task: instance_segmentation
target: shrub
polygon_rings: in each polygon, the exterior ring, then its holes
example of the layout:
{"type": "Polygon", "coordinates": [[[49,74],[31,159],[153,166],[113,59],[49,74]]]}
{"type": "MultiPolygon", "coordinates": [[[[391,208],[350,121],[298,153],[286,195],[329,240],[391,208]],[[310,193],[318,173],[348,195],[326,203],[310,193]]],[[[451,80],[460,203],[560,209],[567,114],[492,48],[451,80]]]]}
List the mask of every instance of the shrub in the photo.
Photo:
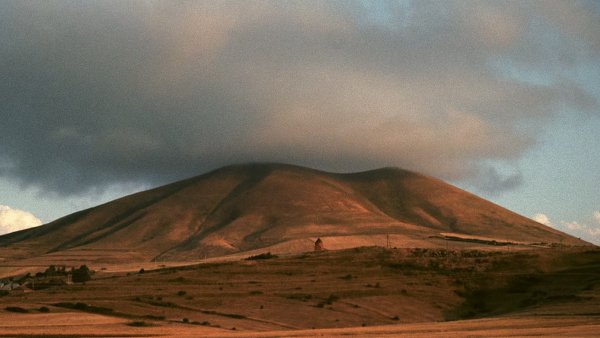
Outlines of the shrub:
{"type": "Polygon", "coordinates": [[[44,306],[43,306],[39,308],[38,311],[43,313],[47,313],[51,311],[50,310],[48,307],[44,306]]]}
{"type": "Polygon", "coordinates": [[[144,317],[151,320],[165,320],[166,317],[161,315],[160,316],[152,315],[145,315],[144,317]]]}
{"type": "Polygon", "coordinates": [[[269,252],[265,253],[264,253],[248,257],[244,260],[260,260],[277,258],[279,256],[275,255],[274,255],[269,252]]]}
{"type": "Polygon", "coordinates": [[[340,299],[339,296],[338,296],[334,294],[330,294],[328,298],[326,300],[326,304],[330,305],[331,304],[336,301],[340,299]]]}
{"type": "Polygon", "coordinates": [[[61,303],[57,303],[53,304],[54,306],[72,309],[74,309],[87,312],[105,314],[113,312],[113,309],[109,308],[102,307],[90,305],[80,302],[76,303],[62,302],[61,303]]]}
{"type": "Polygon", "coordinates": [[[73,305],[74,310],[75,309],[82,310],[87,310],[89,306],[88,304],[79,302],[73,305]]]}
{"type": "Polygon", "coordinates": [[[10,306],[5,308],[6,311],[20,313],[27,313],[30,312],[26,309],[19,307],[14,306],[10,306]]]}
{"type": "Polygon", "coordinates": [[[177,296],[185,296],[187,292],[182,290],[181,290],[177,292],[177,296]]]}
{"type": "Polygon", "coordinates": [[[227,314],[221,314],[224,316],[236,319],[245,319],[246,317],[246,316],[239,314],[229,314],[225,313],[227,314]]]}
{"type": "Polygon", "coordinates": [[[338,296],[334,294],[330,294],[326,299],[320,302],[316,305],[317,307],[322,308],[326,305],[332,305],[333,303],[334,302],[340,299],[339,296],[338,296]]]}
{"type": "Polygon", "coordinates": [[[144,321],[134,321],[126,324],[126,325],[136,327],[146,327],[151,326],[153,325],[144,321]]]}
{"type": "Polygon", "coordinates": [[[285,296],[287,297],[285,298],[289,299],[305,301],[311,299],[313,295],[301,293],[293,293],[285,296]]]}

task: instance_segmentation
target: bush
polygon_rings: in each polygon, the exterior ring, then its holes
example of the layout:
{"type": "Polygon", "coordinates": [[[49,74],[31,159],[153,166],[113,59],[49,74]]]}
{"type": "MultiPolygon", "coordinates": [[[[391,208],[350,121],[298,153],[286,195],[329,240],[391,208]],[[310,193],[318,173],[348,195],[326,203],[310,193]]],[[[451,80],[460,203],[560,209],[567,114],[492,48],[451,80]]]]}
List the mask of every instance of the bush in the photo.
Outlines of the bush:
{"type": "Polygon", "coordinates": [[[224,313],[226,314],[221,314],[224,316],[236,319],[245,319],[246,317],[246,316],[239,314],[230,314],[224,313]]]}
{"type": "Polygon", "coordinates": [[[248,257],[244,260],[260,260],[277,258],[279,256],[275,255],[274,255],[269,252],[261,254],[260,254],[248,257]]]}
{"type": "Polygon", "coordinates": [[[161,315],[160,316],[154,315],[145,315],[144,317],[151,320],[165,320],[166,317],[161,315]]]}
{"type": "Polygon", "coordinates": [[[79,310],[87,310],[89,307],[89,305],[85,303],[80,302],[73,304],[73,308],[79,310]]]}
{"type": "Polygon", "coordinates": [[[287,297],[285,298],[290,299],[297,300],[306,301],[312,298],[312,295],[308,294],[300,293],[293,293],[285,296],[287,297]]]}
{"type": "Polygon", "coordinates": [[[326,304],[330,304],[329,305],[336,301],[340,299],[339,296],[338,296],[334,294],[330,294],[328,298],[326,300],[326,304]]]}
{"type": "Polygon", "coordinates": [[[334,294],[330,294],[326,299],[320,302],[316,305],[317,307],[322,308],[326,305],[331,305],[336,301],[340,299],[340,297],[334,294]]]}
{"type": "Polygon", "coordinates": [[[130,322],[125,325],[136,327],[145,327],[152,326],[152,324],[142,321],[133,321],[135,322],[130,322]]]}
{"type": "Polygon", "coordinates": [[[5,308],[6,311],[20,313],[27,313],[30,312],[26,309],[20,307],[10,306],[5,308]]]}
{"type": "Polygon", "coordinates": [[[102,307],[90,305],[81,302],[75,303],[63,302],[53,304],[54,306],[72,309],[88,312],[95,313],[107,314],[113,312],[113,309],[109,308],[102,307]]]}
{"type": "Polygon", "coordinates": [[[181,290],[177,292],[177,296],[185,296],[187,292],[182,290],[181,290]]]}
{"type": "Polygon", "coordinates": [[[43,313],[47,313],[51,311],[50,310],[48,307],[44,306],[43,306],[39,308],[38,311],[43,313]]]}

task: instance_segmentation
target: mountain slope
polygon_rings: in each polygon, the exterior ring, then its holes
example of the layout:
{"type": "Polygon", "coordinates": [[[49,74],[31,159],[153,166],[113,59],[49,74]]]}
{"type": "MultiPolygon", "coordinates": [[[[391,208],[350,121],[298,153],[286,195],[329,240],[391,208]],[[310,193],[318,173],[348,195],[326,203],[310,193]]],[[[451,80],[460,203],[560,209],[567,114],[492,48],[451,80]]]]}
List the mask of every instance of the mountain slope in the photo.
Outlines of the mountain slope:
{"type": "Polygon", "coordinates": [[[14,258],[77,250],[128,250],[141,260],[190,260],[247,251],[274,246],[281,251],[300,251],[309,249],[316,237],[331,237],[330,244],[345,241],[342,246],[359,246],[374,238],[391,235],[395,246],[433,245],[440,233],[451,233],[517,242],[539,242],[578,245],[586,243],[509,211],[439,180],[398,169],[388,168],[353,174],[334,174],[295,166],[276,164],[250,164],[225,167],[200,176],[129,196],[70,215],[40,227],[0,236],[0,255],[14,258]]]}

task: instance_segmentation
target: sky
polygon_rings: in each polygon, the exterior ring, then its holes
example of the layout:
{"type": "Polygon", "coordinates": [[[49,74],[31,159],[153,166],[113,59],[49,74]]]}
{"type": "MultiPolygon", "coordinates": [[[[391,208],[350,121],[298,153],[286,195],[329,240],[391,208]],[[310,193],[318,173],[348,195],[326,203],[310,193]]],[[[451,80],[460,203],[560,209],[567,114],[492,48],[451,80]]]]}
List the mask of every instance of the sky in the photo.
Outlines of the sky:
{"type": "Polygon", "coordinates": [[[284,162],[337,172],[353,172],[390,166],[399,167],[438,177],[532,219],[600,245],[600,86],[600,3],[596,1],[277,1],[46,1],[0,1],[0,234],[49,222],[67,214],[132,193],[206,172],[225,165],[248,162],[284,162]]]}

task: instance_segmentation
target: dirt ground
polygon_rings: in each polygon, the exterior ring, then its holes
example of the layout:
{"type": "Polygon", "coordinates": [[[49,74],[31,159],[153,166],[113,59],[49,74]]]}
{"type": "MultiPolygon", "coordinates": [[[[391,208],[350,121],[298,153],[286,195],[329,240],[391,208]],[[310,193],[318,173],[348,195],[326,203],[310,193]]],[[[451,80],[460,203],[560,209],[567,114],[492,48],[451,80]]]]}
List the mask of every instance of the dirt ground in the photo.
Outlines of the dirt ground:
{"type": "Polygon", "coordinates": [[[108,337],[113,336],[303,337],[368,336],[376,337],[395,336],[426,337],[447,336],[593,336],[600,332],[600,250],[587,248],[538,249],[513,252],[501,251],[423,249],[384,249],[377,246],[345,250],[303,254],[287,257],[207,263],[140,271],[137,267],[98,269],[89,282],[55,286],[26,292],[12,292],[0,297],[0,336],[108,337]]]}

